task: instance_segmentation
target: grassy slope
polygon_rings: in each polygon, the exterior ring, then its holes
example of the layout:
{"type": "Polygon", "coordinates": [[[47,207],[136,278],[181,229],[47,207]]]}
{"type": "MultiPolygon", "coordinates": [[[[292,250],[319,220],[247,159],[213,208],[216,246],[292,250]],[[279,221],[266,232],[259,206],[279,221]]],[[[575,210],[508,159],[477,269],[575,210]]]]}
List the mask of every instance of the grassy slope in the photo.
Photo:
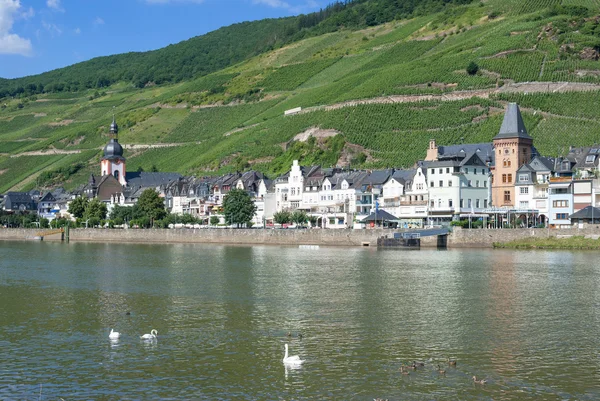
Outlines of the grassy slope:
{"type": "MultiPolygon", "coordinates": [[[[578,53],[596,39],[582,19],[558,15],[550,17],[540,6],[556,4],[554,0],[490,1],[408,21],[398,21],[354,32],[342,31],[311,38],[256,57],[203,78],[175,85],[136,89],[121,83],[102,93],[41,95],[36,98],[8,101],[0,111],[0,191],[35,187],[36,173],[54,171],[77,162],[85,165],[63,185],[71,188],[85,181],[90,172],[98,173],[98,162],[113,112],[118,116],[121,143],[127,146],[128,170],[158,168],[162,171],[176,171],[187,174],[215,174],[252,166],[274,175],[288,169],[291,158],[300,158],[306,163],[336,164],[343,146],[335,140],[286,147],[295,135],[312,127],[338,130],[356,154],[364,152],[369,158],[357,167],[409,166],[424,156],[427,143],[432,136],[441,144],[490,141],[499,128],[505,101],[518,101],[537,148],[546,155],[563,154],[569,145],[585,145],[600,141],[600,110],[596,107],[598,92],[522,94],[505,93],[456,101],[430,100],[426,102],[357,105],[328,110],[320,106],[305,114],[283,117],[283,111],[293,108],[329,105],[352,100],[405,95],[450,95],[456,91],[483,90],[517,81],[565,81],[600,84],[600,61],[581,60],[578,53]],[[481,71],[472,77],[464,69],[470,61],[478,62],[481,71]],[[245,98],[248,103],[214,107],[235,99],[245,98]],[[81,155],[60,154],[61,150],[81,150],[81,155]],[[492,20],[486,17],[494,11],[500,16],[492,20]],[[37,155],[48,150],[59,154],[37,155]],[[158,143],[169,147],[150,147],[158,143]]],[[[569,4],[584,4],[600,14],[599,0],[568,0],[569,4]]]]}

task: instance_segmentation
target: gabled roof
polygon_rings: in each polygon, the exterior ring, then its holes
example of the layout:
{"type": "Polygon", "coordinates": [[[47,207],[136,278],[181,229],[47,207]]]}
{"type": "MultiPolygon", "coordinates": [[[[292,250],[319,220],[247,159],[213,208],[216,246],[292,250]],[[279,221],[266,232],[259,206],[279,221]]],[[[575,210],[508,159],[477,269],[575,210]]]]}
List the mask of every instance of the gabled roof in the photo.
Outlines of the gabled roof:
{"type": "Polygon", "coordinates": [[[56,200],[56,199],[51,192],[48,192],[42,196],[39,201],[40,203],[43,202],[55,202],[56,200]]]}
{"type": "Polygon", "coordinates": [[[493,139],[515,138],[532,139],[527,132],[518,105],[515,103],[509,103],[505,112],[503,121],[499,133],[493,139]]]}
{"type": "Polygon", "coordinates": [[[535,156],[528,165],[534,171],[548,171],[552,172],[554,168],[555,159],[549,157],[535,156]]]}

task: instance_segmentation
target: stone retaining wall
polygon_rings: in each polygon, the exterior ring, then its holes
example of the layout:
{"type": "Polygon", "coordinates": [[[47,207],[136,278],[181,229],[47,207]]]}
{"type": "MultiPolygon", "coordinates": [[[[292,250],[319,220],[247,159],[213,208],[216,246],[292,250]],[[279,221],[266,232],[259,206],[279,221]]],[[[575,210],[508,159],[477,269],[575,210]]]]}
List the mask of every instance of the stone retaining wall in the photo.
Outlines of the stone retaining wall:
{"type": "MultiPolygon", "coordinates": [[[[386,235],[391,236],[394,231],[381,229],[370,230],[336,229],[323,230],[318,229],[184,229],[151,229],[147,230],[133,229],[70,229],[70,241],[105,242],[160,243],[208,243],[257,245],[261,244],[284,245],[362,246],[376,246],[378,238],[386,235]]],[[[455,228],[448,237],[447,248],[475,247],[486,248],[492,247],[494,242],[507,242],[529,237],[546,237],[550,236],[565,237],[577,235],[598,238],[600,234],[600,228],[587,226],[583,229],[576,228],[556,230],[540,229],[469,229],[455,228]]],[[[22,240],[33,239],[39,230],[35,229],[0,229],[0,240],[22,240]]],[[[421,241],[421,247],[437,247],[438,243],[437,237],[423,237],[421,241]]],[[[52,235],[45,238],[46,242],[60,240],[60,235],[52,235]]]]}

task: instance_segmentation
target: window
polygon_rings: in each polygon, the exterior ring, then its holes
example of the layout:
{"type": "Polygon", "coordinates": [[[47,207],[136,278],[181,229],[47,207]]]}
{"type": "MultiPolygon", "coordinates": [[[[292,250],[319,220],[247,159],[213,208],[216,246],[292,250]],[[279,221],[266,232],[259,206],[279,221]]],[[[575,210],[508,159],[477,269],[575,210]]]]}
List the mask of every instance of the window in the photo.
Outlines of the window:
{"type": "Polygon", "coordinates": [[[448,182],[448,187],[452,187],[452,182],[450,179],[448,182]]]}
{"type": "Polygon", "coordinates": [[[528,194],[529,192],[529,188],[527,187],[521,187],[520,190],[520,194],[528,194]]]}
{"type": "Polygon", "coordinates": [[[433,188],[434,186],[434,182],[432,182],[434,181],[430,182],[430,187],[433,188]]]}
{"type": "Polygon", "coordinates": [[[476,187],[480,187],[480,181],[478,180],[476,180],[476,187]]]}
{"type": "Polygon", "coordinates": [[[438,199],[438,207],[441,208],[442,206],[442,199],[438,199]]]}
{"type": "Polygon", "coordinates": [[[595,160],[596,156],[594,155],[588,155],[585,162],[588,163],[593,163],[595,160]]]}
{"type": "Polygon", "coordinates": [[[441,179],[439,182],[439,187],[443,187],[443,182],[441,179]]]}
{"type": "Polygon", "coordinates": [[[485,169],[482,168],[481,173],[481,174],[485,175],[486,173],[485,174],[485,169]]]}
{"type": "Polygon", "coordinates": [[[502,182],[505,183],[507,182],[507,176],[506,174],[502,174],[502,182]]]}
{"type": "Polygon", "coordinates": [[[468,186],[470,187],[474,186],[472,184],[472,180],[469,180],[468,182],[468,186]]]}
{"type": "Polygon", "coordinates": [[[469,169],[467,168],[465,168],[465,173],[468,174],[469,173],[469,169]]]}
{"type": "Polygon", "coordinates": [[[519,207],[522,209],[528,209],[529,207],[529,201],[520,201],[519,207]]]}
{"type": "Polygon", "coordinates": [[[487,181],[483,181],[483,187],[486,188],[487,188],[487,181]]]}
{"type": "Polygon", "coordinates": [[[460,208],[463,208],[464,206],[464,204],[463,199],[460,199],[460,208]]]}
{"type": "Polygon", "coordinates": [[[451,199],[449,199],[448,204],[449,202],[449,207],[453,207],[453,200],[451,199]]]}
{"type": "Polygon", "coordinates": [[[553,203],[553,207],[556,208],[565,208],[569,207],[569,201],[567,200],[554,200],[553,203]]]}
{"type": "Polygon", "coordinates": [[[430,174],[435,174],[435,169],[431,169],[430,172],[430,174]]]}
{"type": "Polygon", "coordinates": [[[430,204],[431,208],[434,208],[434,201],[432,200],[431,199],[430,204]]]}
{"type": "Polygon", "coordinates": [[[510,203],[511,201],[510,191],[504,191],[504,202],[506,203],[510,203]]]}
{"type": "Polygon", "coordinates": [[[507,163],[507,167],[511,167],[511,160],[508,160],[507,163]]]}
{"type": "Polygon", "coordinates": [[[508,174],[507,177],[508,183],[512,183],[512,174],[508,174]]]}
{"type": "Polygon", "coordinates": [[[484,199],[484,208],[487,208],[488,206],[488,200],[486,199],[484,199]]]}
{"type": "Polygon", "coordinates": [[[527,182],[528,180],[528,175],[526,174],[520,174],[519,177],[519,182],[527,182]]]}
{"type": "Polygon", "coordinates": [[[476,208],[480,208],[480,199],[476,199],[476,208]]]}
{"type": "Polygon", "coordinates": [[[305,191],[309,191],[310,189],[310,187],[305,187],[305,191]]]}
{"type": "Polygon", "coordinates": [[[466,207],[471,208],[472,206],[472,200],[470,199],[468,199],[468,206],[466,207]]]}
{"type": "Polygon", "coordinates": [[[446,168],[446,173],[449,174],[450,172],[450,168],[446,168]]]}
{"type": "Polygon", "coordinates": [[[511,151],[507,148],[508,149],[504,149],[504,153],[507,154],[511,153],[509,152],[511,151]]]}
{"type": "Polygon", "coordinates": [[[474,168],[473,171],[474,171],[474,175],[477,175],[477,168],[474,168]]]}
{"type": "Polygon", "coordinates": [[[503,161],[503,167],[507,167],[507,161],[505,158],[503,161]]]}
{"type": "Polygon", "coordinates": [[[559,220],[565,220],[567,219],[567,215],[569,214],[566,213],[557,213],[556,215],[556,219],[559,220]]]}

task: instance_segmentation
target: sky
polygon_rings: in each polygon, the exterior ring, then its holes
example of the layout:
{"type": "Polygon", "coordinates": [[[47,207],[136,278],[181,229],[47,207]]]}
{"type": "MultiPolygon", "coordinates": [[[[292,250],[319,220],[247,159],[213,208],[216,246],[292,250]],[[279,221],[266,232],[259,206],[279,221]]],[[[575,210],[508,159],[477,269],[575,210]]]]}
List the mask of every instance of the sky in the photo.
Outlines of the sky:
{"type": "Polygon", "coordinates": [[[88,60],[95,57],[135,51],[144,51],[158,49],[217,29],[238,22],[294,15],[316,11],[332,1],[326,0],[0,0],[0,78],[13,78],[36,74],[88,60]]]}

